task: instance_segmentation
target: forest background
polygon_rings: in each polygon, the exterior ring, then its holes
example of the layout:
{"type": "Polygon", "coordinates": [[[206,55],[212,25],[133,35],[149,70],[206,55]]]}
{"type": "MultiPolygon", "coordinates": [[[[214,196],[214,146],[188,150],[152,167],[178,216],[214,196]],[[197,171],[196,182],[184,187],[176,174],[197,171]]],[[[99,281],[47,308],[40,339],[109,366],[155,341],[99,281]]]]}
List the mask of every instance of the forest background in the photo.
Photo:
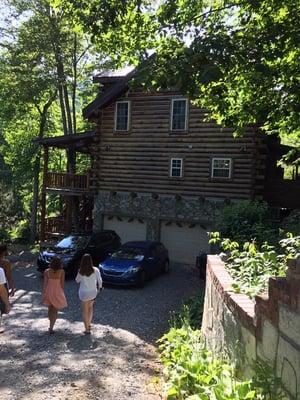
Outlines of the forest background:
{"type": "MultiPolygon", "coordinates": [[[[138,84],[152,90],[175,85],[199,105],[210,110],[210,116],[222,125],[235,126],[235,135],[242,135],[244,126],[250,123],[259,126],[262,132],[279,136],[282,142],[293,147],[282,162],[294,167],[299,165],[300,132],[299,128],[300,70],[300,28],[299,24],[300,4],[297,0],[234,1],[206,0],[127,0],[6,0],[1,3],[0,50],[0,240],[8,240],[19,237],[33,242],[37,239],[38,203],[41,180],[41,150],[33,139],[49,136],[73,134],[92,128],[83,120],[81,110],[97,94],[97,89],[92,83],[92,75],[104,69],[139,64],[153,54],[151,63],[142,64],[138,84]]],[[[74,154],[57,151],[51,153],[49,169],[65,172],[67,164],[74,164],[74,154]]],[[[78,171],[87,169],[88,161],[82,157],[77,160],[78,171]]],[[[55,214],[59,208],[58,201],[53,201],[48,212],[55,214]]]]}

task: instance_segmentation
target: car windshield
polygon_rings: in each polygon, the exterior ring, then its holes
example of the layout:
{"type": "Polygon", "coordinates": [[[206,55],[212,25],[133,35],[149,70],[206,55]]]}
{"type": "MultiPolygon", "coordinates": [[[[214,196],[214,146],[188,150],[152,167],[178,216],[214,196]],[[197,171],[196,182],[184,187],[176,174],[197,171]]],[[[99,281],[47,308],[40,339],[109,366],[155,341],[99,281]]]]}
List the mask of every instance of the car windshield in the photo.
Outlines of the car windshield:
{"type": "Polygon", "coordinates": [[[124,247],[113,253],[111,257],[115,259],[137,260],[139,260],[143,257],[145,253],[143,249],[140,248],[124,247]]]}
{"type": "Polygon", "coordinates": [[[86,246],[90,237],[88,236],[70,236],[61,240],[56,246],[56,247],[64,249],[71,248],[73,249],[78,248],[82,248],[86,246]]]}

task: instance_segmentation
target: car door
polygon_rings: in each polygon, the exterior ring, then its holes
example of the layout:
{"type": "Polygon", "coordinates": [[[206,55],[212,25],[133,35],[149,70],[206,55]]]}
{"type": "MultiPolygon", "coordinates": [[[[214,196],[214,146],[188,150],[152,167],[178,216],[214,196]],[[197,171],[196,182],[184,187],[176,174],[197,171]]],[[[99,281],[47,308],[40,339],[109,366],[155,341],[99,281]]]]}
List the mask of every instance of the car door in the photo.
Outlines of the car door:
{"type": "Polygon", "coordinates": [[[144,264],[146,268],[145,268],[149,277],[153,277],[156,275],[157,271],[157,263],[156,250],[155,246],[151,246],[146,254],[145,260],[145,264],[144,264]]]}
{"type": "Polygon", "coordinates": [[[166,263],[166,254],[164,246],[160,243],[159,242],[156,246],[157,262],[157,266],[158,272],[162,271],[162,270],[164,266],[165,261],[166,263]]]}
{"type": "Polygon", "coordinates": [[[94,265],[97,266],[98,262],[99,263],[98,244],[99,241],[98,234],[93,234],[88,244],[86,249],[86,253],[90,254],[93,260],[94,265]]]}

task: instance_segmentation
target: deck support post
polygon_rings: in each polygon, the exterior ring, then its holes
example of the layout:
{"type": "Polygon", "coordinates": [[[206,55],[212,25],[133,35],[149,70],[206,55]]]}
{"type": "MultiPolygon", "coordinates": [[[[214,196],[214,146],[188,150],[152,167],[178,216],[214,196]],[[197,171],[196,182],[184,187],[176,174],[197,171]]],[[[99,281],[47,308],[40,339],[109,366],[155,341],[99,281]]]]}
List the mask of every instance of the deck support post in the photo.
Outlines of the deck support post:
{"type": "Polygon", "coordinates": [[[40,237],[40,241],[43,242],[45,241],[45,230],[46,210],[46,184],[48,169],[49,154],[49,150],[47,146],[43,146],[43,151],[44,149],[43,156],[44,154],[43,161],[43,181],[42,185],[41,202],[41,218],[40,237]]]}

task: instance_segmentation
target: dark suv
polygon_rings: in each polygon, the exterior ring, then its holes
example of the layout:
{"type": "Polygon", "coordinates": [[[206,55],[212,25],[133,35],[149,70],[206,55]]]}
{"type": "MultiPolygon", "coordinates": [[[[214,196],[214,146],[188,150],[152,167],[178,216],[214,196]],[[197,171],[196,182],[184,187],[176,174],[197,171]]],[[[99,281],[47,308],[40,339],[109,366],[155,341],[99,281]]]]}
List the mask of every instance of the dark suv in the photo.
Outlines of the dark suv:
{"type": "Polygon", "coordinates": [[[103,261],[108,255],[110,253],[114,251],[120,247],[121,243],[119,236],[113,231],[107,230],[96,233],[88,234],[71,234],[60,241],[57,244],[50,247],[43,251],[41,251],[37,260],[37,269],[42,272],[47,269],[52,258],[56,256],[60,258],[63,264],[63,267],[67,275],[72,276],[76,275],[82,255],[88,252],[92,257],[94,266],[98,266],[99,262],[103,261]]]}

